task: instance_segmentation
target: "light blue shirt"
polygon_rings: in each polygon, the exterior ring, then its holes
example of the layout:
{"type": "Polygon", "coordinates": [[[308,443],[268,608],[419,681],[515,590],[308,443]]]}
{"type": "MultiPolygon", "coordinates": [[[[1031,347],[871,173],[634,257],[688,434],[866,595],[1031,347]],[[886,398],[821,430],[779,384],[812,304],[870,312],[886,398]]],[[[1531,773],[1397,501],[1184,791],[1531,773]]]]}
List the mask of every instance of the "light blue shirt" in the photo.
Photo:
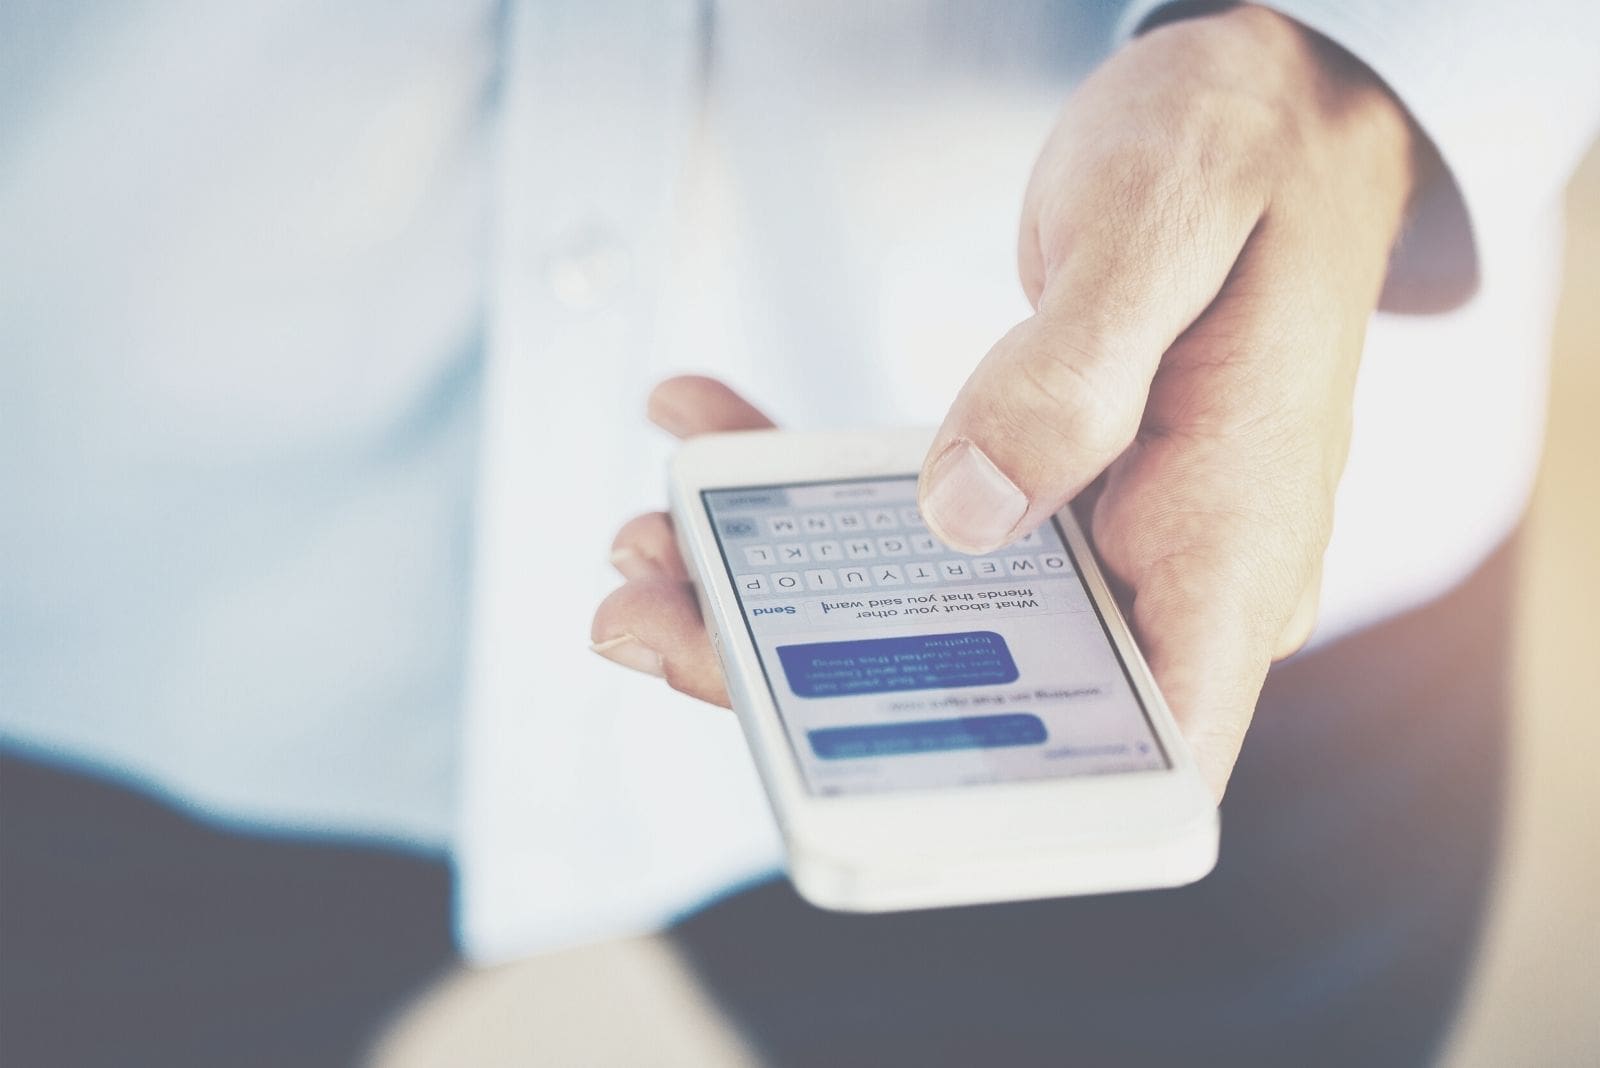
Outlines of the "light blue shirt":
{"type": "MultiPolygon", "coordinates": [[[[1025,313],[1012,262],[1016,212],[1032,156],[1069,87],[1154,5],[1020,0],[997,4],[412,3],[329,7],[263,3],[7,4],[0,14],[0,573],[0,728],[6,745],[149,786],[210,818],[255,829],[379,839],[454,856],[463,946],[482,959],[646,928],[779,861],[778,844],[732,718],[610,668],[583,650],[591,607],[615,582],[603,559],[617,521],[661,502],[665,442],[639,425],[651,381],[679,369],[722,372],[789,421],[803,424],[932,421],[990,341],[1025,313]]],[[[1442,150],[1453,177],[1431,193],[1390,279],[1389,305],[1440,311],[1375,317],[1358,393],[1357,430],[1326,567],[1321,641],[1429,597],[1463,576],[1517,519],[1538,461],[1559,190],[1600,116],[1596,4],[1303,3],[1276,5],[1344,43],[1388,80],[1442,150]],[[1417,434],[1417,398],[1430,397],[1428,434],[1417,434]]]]}

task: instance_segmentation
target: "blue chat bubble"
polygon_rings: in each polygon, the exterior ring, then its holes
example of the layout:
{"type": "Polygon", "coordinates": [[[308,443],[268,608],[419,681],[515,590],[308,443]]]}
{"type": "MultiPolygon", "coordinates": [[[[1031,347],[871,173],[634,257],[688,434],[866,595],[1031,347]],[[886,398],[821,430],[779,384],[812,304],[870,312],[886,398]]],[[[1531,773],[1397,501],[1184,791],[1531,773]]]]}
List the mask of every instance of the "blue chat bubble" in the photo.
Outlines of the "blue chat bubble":
{"type": "Polygon", "coordinates": [[[869,758],[964,749],[991,748],[1042,744],[1047,738],[1046,727],[1036,715],[1023,713],[1008,713],[984,716],[817,729],[807,733],[814,753],[821,759],[869,758]]]}
{"type": "Polygon", "coordinates": [[[799,696],[809,698],[835,697],[925,689],[940,689],[1012,683],[1018,679],[1018,670],[1002,636],[989,630],[959,633],[815,643],[779,647],[777,651],[791,689],[799,696]]]}

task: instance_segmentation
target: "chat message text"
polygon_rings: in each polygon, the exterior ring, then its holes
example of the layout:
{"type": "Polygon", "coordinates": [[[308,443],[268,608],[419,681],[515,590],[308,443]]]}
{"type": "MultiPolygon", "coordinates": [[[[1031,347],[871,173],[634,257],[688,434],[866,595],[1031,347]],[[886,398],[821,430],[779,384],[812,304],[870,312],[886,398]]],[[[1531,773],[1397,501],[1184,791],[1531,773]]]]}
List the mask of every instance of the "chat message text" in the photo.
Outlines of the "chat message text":
{"type": "Polygon", "coordinates": [[[1013,657],[1002,636],[989,630],[779,646],[777,652],[791,690],[800,697],[821,698],[927,689],[940,689],[1013,683],[1019,676],[1013,657]]]}

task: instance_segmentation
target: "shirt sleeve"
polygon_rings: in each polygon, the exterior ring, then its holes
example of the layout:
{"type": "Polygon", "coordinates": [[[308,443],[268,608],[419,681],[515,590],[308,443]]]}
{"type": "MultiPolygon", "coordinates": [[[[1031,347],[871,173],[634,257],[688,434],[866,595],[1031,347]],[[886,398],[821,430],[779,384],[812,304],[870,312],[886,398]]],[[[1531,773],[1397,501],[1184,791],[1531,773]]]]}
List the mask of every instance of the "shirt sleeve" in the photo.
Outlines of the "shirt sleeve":
{"type": "MultiPolygon", "coordinates": [[[[1551,209],[1600,125],[1600,3],[1595,0],[1527,0],[1513,5],[1494,0],[1269,0],[1264,4],[1330,39],[1367,65],[1390,88],[1441,155],[1444,173],[1419,195],[1393,257],[1381,305],[1393,311],[1437,311],[1466,301],[1500,264],[1496,247],[1551,209]]],[[[1135,36],[1158,15],[1217,9],[1218,5],[1165,0],[1133,0],[1117,23],[1118,43],[1135,36]]]]}

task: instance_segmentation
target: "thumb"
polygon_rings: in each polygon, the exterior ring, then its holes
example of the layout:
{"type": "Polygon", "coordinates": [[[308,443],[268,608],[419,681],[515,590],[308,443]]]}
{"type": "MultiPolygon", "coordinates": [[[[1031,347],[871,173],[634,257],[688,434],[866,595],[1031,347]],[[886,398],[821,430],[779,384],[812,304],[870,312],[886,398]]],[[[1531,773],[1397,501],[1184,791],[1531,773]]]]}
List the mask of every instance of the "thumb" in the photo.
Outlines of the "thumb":
{"type": "Polygon", "coordinates": [[[920,506],[928,525],[946,544],[969,553],[989,552],[1034,528],[1101,473],[1131,442],[1139,426],[1150,384],[1165,351],[1217,294],[1259,216],[1260,204],[1246,197],[1216,198],[1147,167],[1142,179],[1125,163],[1084,161],[1059,165],[1033,182],[1071,193],[1025,213],[1022,240],[1024,272],[1041,282],[1036,314],[1009,331],[984,358],[958,394],[921,469],[920,506]]]}

